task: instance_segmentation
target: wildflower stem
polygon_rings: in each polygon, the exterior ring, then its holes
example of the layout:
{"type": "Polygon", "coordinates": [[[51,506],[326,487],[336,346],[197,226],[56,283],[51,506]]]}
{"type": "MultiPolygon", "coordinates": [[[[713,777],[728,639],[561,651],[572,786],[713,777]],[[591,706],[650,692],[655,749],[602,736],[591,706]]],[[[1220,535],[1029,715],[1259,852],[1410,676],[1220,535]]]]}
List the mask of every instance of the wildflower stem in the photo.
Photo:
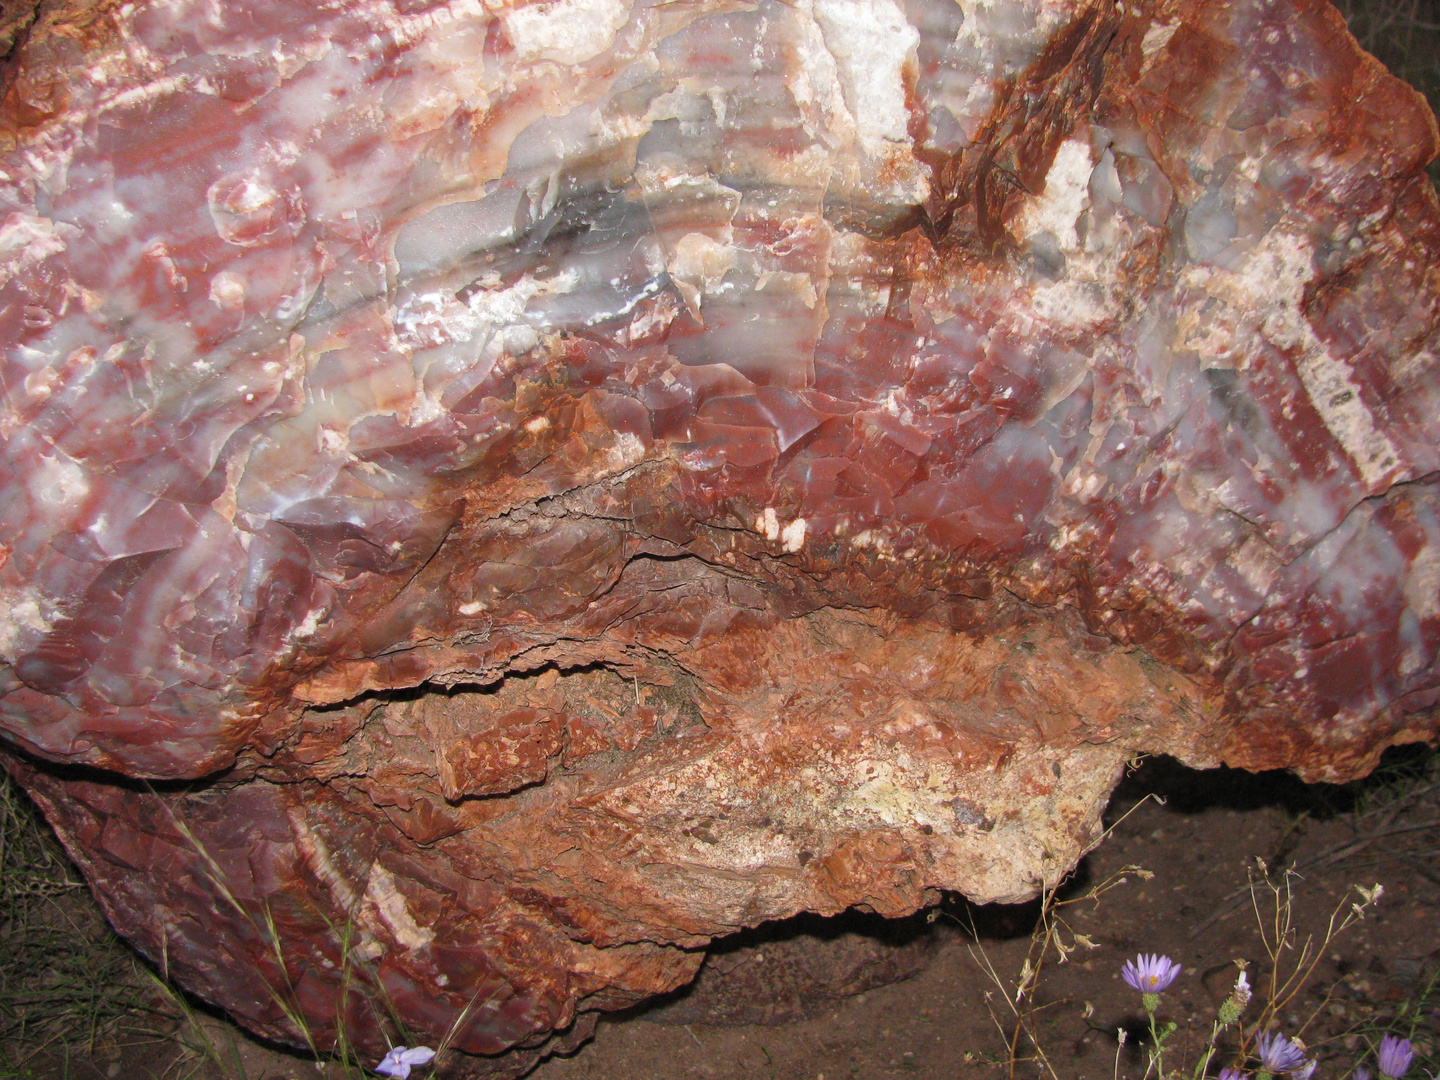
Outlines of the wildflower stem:
{"type": "Polygon", "coordinates": [[[1212,1025],[1212,1031],[1205,1048],[1192,1074],[1192,1080],[1201,1080],[1206,1074],[1210,1062],[1216,1051],[1216,1040],[1223,1025],[1217,1019],[1212,1025]]]}
{"type": "MultiPolygon", "coordinates": [[[[1163,1065],[1163,1048],[1164,1040],[1173,1032],[1175,1024],[1168,1024],[1162,1029],[1157,1026],[1155,1014],[1150,998],[1155,998],[1154,1004],[1158,1004],[1158,995],[1145,994],[1144,997],[1152,1045],[1150,1053],[1150,1065],[1155,1071],[1157,1076],[1162,1080],[1165,1075],[1163,1065]]],[[[1147,1077],[1150,1072],[1147,1067],[1147,1077]]]]}

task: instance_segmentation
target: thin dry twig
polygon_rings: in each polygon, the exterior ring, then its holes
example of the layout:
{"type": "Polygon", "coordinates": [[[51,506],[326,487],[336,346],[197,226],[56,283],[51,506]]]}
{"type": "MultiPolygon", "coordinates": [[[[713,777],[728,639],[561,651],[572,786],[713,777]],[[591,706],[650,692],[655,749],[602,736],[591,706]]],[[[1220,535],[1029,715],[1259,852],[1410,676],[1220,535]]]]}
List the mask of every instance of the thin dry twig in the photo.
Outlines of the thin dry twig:
{"type": "MultiPolygon", "coordinates": [[[[1418,800],[1408,798],[1401,803],[1389,808],[1380,826],[1366,831],[1356,838],[1291,866],[1285,870],[1273,872],[1304,874],[1331,866],[1364,851],[1377,841],[1409,833],[1434,829],[1440,831],[1440,820],[1430,820],[1420,823],[1394,824],[1396,818],[1418,800]]],[[[1219,922],[1237,913],[1252,894],[1251,884],[1247,883],[1224,896],[1213,913],[1190,932],[1188,937],[1193,940],[1219,922]]],[[[1394,853],[1388,859],[1404,861],[1406,854],[1394,853]]],[[[1387,858],[1376,860],[1383,863],[1387,858]]]]}

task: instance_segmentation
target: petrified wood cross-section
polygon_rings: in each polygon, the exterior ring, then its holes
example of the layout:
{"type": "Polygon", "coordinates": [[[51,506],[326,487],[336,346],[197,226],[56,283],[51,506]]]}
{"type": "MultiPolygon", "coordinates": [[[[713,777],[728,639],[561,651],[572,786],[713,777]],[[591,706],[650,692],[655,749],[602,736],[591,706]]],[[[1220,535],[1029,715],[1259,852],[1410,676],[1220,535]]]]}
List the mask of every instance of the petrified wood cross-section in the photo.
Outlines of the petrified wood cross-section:
{"type": "Polygon", "coordinates": [[[505,1073],[584,1036],[595,1015],[685,982],[711,937],[802,910],[908,913],[950,888],[980,900],[1017,900],[1064,873],[1096,839],[1099,810],[1127,757],[1144,750],[1335,780],[1363,773],[1386,745],[1434,735],[1440,622],[1440,211],[1423,170],[1438,142],[1423,101],[1356,48],[1337,12],[1317,0],[568,0],[74,3],[19,19],[0,89],[0,721],[7,765],[40,800],[120,929],[178,978],[267,1036],[382,1049],[395,1018],[419,1041],[449,1041],[505,1073]]]}

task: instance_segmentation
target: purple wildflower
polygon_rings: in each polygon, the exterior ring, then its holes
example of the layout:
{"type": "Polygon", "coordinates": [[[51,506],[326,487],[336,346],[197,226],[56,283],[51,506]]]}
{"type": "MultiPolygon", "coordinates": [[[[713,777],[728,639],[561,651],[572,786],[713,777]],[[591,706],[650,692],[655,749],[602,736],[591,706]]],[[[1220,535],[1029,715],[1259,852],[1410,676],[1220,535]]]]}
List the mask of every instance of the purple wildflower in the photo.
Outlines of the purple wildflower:
{"type": "Polygon", "coordinates": [[[1122,977],[1128,985],[1144,994],[1158,994],[1166,990],[1180,973],[1183,968],[1168,957],[1157,954],[1141,954],[1133,961],[1127,961],[1122,968],[1122,977]]]}
{"type": "Polygon", "coordinates": [[[434,1050],[422,1046],[410,1048],[403,1046],[393,1047],[375,1068],[374,1072],[400,1080],[408,1080],[412,1066],[428,1064],[436,1055],[434,1050]]]}
{"type": "Polygon", "coordinates": [[[1403,1077],[1410,1067],[1414,1056],[1410,1040],[1387,1034],[1382,1040],[1377,1055],[1377,1067],[1382,1076],[1395,1080],[1403,1077]]]}
{"type": "Polygon", "coordinates": [[[1372,1080],[1373,1075],[1368,1068],[1361,1066],[1357,1066],[1352,1073],[1350,1080],[1372,1080]]]}
{"type": "Polygon", "coordinates": [[[1277,1030],[1260,1035],[1256,1044],[1256,1053],[1264,1070],[1272,1073],[1291,1072],[1303,1068],[1306,1063],[1303,1050],[1277,1030]]]}
{"type": "Polygon", "coordinates": [[[1249,1080],[1248,1075],[1236,1068],[1232,1067],[1225,1067],[1218,1075],[1217,1080],[1249,1080]]]}

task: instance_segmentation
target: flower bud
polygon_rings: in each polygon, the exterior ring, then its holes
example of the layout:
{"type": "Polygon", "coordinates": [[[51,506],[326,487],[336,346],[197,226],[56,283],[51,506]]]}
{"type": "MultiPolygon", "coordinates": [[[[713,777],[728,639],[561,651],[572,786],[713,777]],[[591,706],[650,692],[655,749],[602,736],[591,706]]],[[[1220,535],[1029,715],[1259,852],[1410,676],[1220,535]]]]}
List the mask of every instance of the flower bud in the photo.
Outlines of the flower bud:
{"type": "Polygon", "coordinates": [[[1220,1004],[1217,1014],[1217,1018],[1222,1026],[1227,1026],[1235,1022],[1248,1004],[1251,997],[1251,991],[1246,973],[1242,968],[1231,994],[1220,1004]]]}

